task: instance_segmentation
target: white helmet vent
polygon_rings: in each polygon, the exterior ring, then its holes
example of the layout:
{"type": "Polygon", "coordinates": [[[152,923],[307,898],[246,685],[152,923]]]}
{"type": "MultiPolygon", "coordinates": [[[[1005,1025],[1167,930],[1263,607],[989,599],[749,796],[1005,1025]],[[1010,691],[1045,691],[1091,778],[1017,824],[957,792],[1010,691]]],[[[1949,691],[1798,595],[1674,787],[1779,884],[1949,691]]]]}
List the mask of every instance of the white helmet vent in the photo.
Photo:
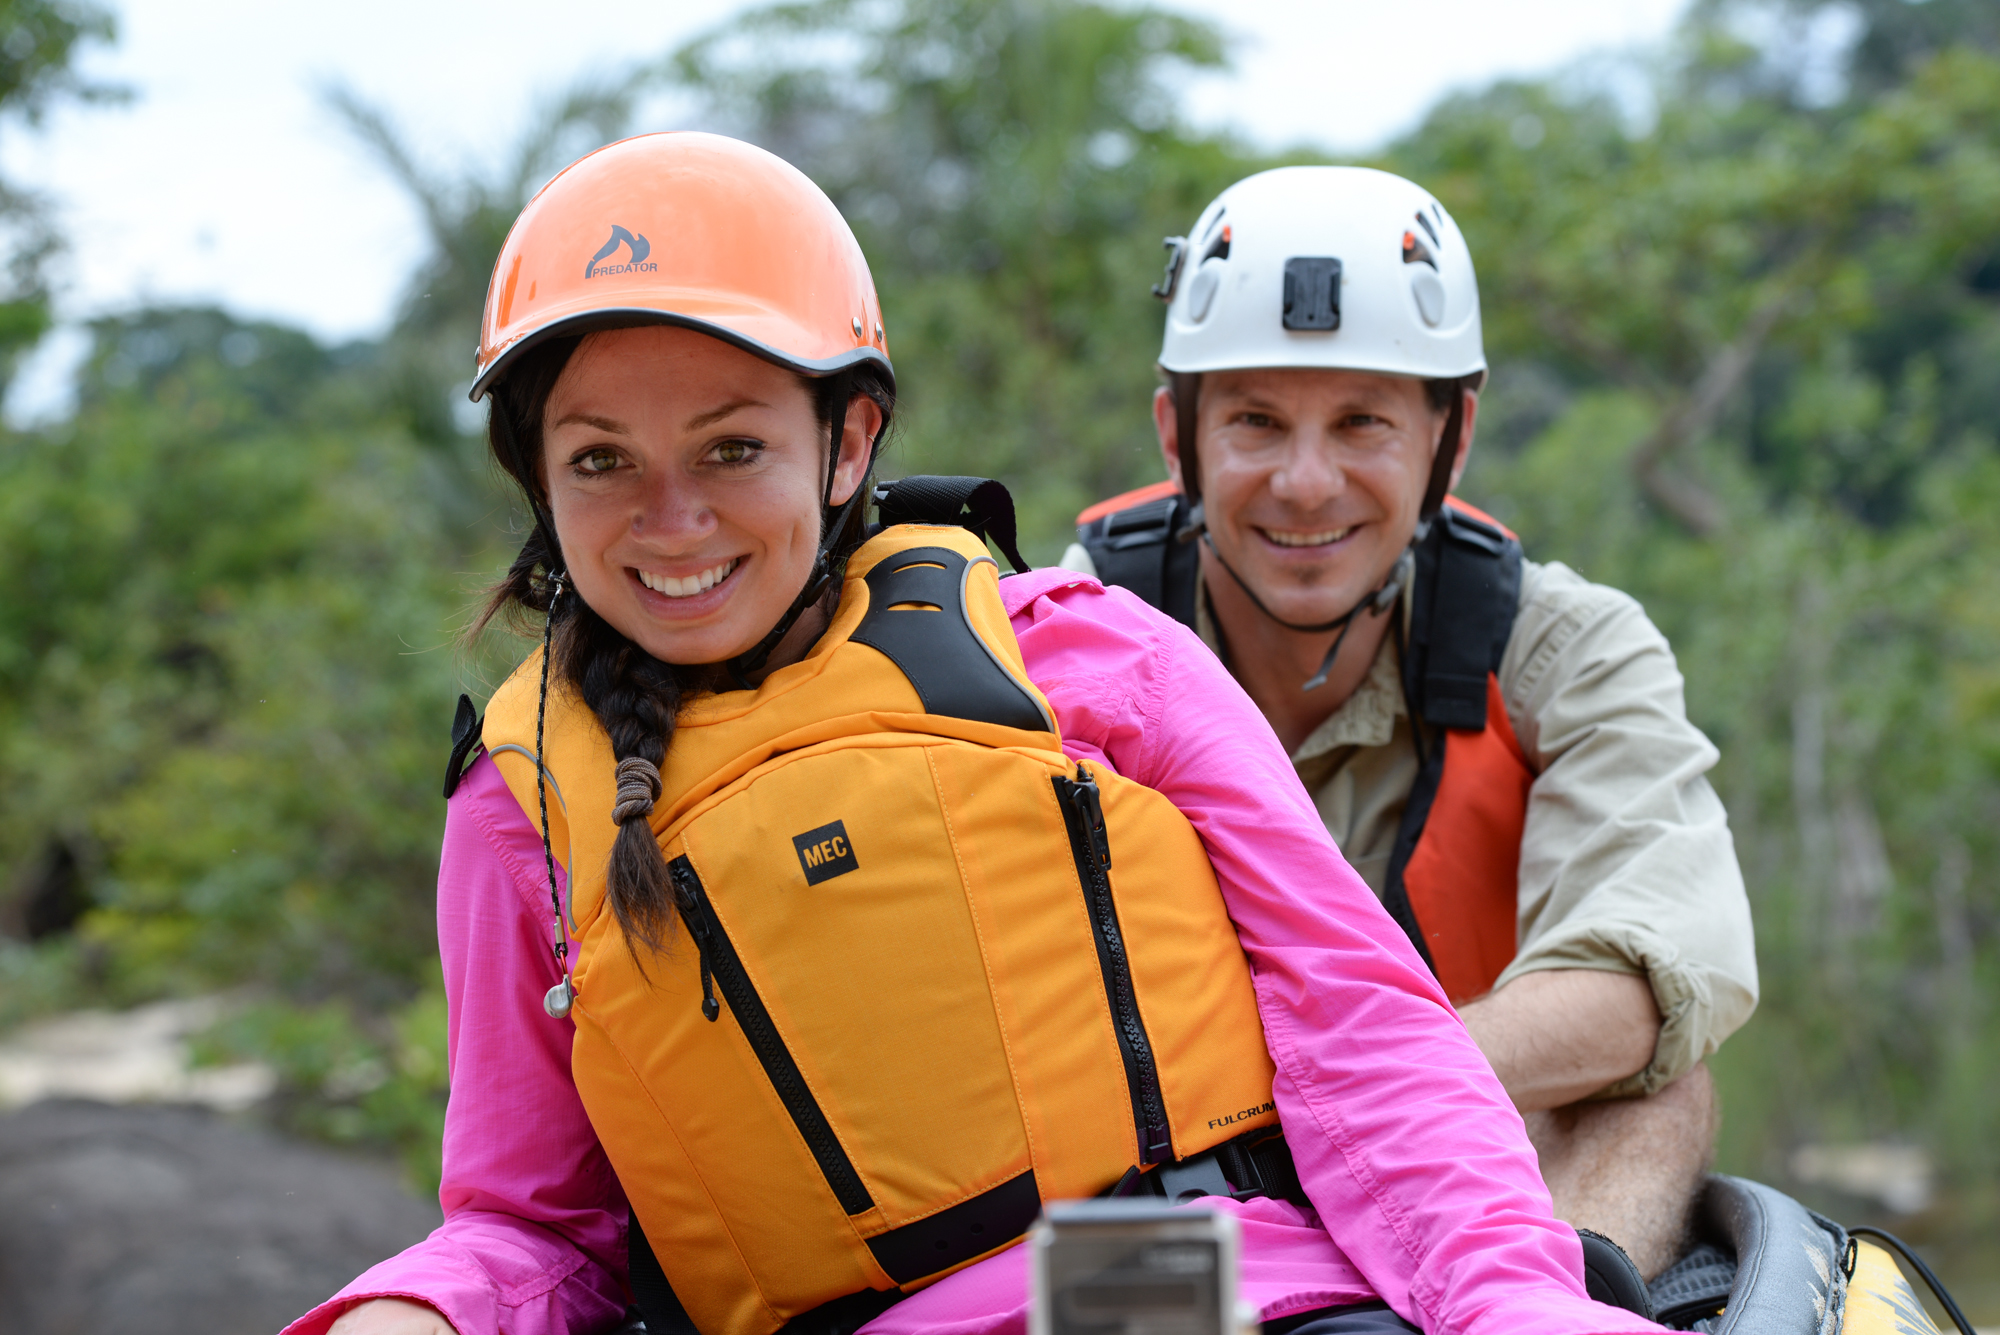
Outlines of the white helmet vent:
{"type": "Polygon", "coordinates": [[[1446,305],[1446,295],[1443,283],[1438,274],[1429,268],[1417,267],[1410,270],[1410,283],[1421,317],[1427,326],[1434,328],[1441,323],[1446,305]]]}
{"type": "Polygon", "coordinates": [[[1222,272],[1226,266],[1226,260],[1210,257],[1202,262],[1190,283],[1187,301],[1187,317],[1191,323],[1199,324],[1207,319],[1220,283],[1222,272]]]}

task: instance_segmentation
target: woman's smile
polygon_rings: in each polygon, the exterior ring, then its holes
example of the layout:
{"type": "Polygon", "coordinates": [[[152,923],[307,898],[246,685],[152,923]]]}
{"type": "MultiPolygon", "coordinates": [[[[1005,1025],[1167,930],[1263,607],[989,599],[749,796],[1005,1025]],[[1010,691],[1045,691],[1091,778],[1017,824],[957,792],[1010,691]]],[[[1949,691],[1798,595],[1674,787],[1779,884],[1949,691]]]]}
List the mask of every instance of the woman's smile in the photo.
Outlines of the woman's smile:
{"type": "Polygon", "coordinates": [[[684,600],[705,592],[725,581],[739,564],[742,558],[733,557],[684,577],[631,568],[634,575],[646,588],[669,599],[684,600]]]}

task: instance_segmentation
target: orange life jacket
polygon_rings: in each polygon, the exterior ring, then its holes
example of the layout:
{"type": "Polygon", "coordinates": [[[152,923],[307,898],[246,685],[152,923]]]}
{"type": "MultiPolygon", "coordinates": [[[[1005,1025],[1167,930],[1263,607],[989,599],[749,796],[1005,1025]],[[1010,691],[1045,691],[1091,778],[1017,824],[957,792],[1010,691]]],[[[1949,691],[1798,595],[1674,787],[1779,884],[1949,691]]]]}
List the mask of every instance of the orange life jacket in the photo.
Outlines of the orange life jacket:
{"type": "MultiPolygon", "coordinates": [[[[855,553],[831,627],[804,660],[774,672],[757,688],[696,698],[681,709],[652,818],[684,921],[663,953],[635,959],[605,902],[604,871],[613,839],[614,762],[608,737],[579,699],[551,686],[545,735],[552,847],[574,867],[568,911],[576,938],[573,1073],[594,1128],[633,1206],[635,1286],[645,1244],[688,1321],[709,1335],[763,1335],[828,1304],[915,1289],[1015,1241],[1048,1199],[1097,1195],[1134,1170],[1200,1153],[1275,1119],[1269,1060],[1247,966],[1198,835],[1162,795],[1099,766],[1068,762],[1046,702],[1027,676],[983,544],[964,529],[895,525],[855,553]]],[[[483,740],[530,819],[539,816],[534,744],[540,657],[530,657],[491,700],[483,740]]]]}
{"type": "MultiPolygon", "coordinates": [[[[1496,675],[1518,605],[1521,552],[1517,539],[1490,517],[1452,496],[1418,547],[1408,639],[1403,645],[1402,680],[1422,758],[1392,853],[1382,899],[1456,1003],[1483,996],[1514,956],[1518,946],[1518,867],[1532,774],[1506,714],[1496,675]]],[[[1078,537],[1106,584],[1119,584],[1193,628],[1198,564],[1197,543],[1176,541],[1190,510],[1175,484],[1167,481],[1092,506],[1078,516],[1078,537]]]]}

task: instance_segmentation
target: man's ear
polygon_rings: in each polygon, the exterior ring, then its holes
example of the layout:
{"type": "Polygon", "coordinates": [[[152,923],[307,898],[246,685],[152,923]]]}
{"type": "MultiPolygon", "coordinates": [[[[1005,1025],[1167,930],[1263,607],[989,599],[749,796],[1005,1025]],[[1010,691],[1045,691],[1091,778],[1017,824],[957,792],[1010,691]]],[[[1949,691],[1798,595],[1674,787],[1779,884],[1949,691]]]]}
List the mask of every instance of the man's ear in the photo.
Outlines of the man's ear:
{"type": "Polygon", "coordinates": [[[1467,466],[1476,423],[1478,407],[1478,392],[1463,388],[1464,418],[1450,480],[1450,490],[1455,492],[1467,466]]]}
{"type": "Polygon", "coordinates": [[[1185,484],[1181,476],[1181,466],[1178,448],[1178,421],[1175,401],[1169,389],[1163,386],[1156,390],[1152,404],[1154,422],[1168,476],[1175,484],[1185,490],[1185,484]]]}

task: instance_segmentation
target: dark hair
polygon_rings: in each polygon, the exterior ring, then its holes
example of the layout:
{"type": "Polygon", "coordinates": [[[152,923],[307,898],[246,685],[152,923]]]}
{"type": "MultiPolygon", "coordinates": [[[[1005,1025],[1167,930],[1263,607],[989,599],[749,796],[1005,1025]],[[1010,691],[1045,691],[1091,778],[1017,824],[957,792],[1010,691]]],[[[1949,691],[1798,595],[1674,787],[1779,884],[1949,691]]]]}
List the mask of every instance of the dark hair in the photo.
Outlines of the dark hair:
{"type": "MultiPolygon", "coordinates": [[[[487,436],[495,460],[523,491],[532,518],[529,534],[505,575],[488,590],[486,603],[467,634],[476,638],[497,616],[524,630],[537,613],[555,618],[548,627],[552,675],[575,690],[609,734],[615,761],[638,757],[662,770],[680,702],[710,679],[710,668],[662,663],[610,625],[573,592],[551,610],[556,575],[565,569],[549,515],[543,476],[543,423],[548,399],[582,337],[553,338],[527,351],[492,389],[487,436]]],[[[643,818],[621,824],[607,870],[605,893],[627,940],[657,951],[672,932],[674,897],[658,842],[643,818]]],[[[818,425],[830,429],[841,391],[873,398],[884,414],[877,453],[894,410],[894,384],[880,368],[867,363],[843,376],[801,378],[812,396],[818,425]]],[[[853,507],[833,549],[842,558],[860,544],[866,532],[866,501],[853,507]]],[[[872,469],[860,486],[872,486],[872,469]]]]}

